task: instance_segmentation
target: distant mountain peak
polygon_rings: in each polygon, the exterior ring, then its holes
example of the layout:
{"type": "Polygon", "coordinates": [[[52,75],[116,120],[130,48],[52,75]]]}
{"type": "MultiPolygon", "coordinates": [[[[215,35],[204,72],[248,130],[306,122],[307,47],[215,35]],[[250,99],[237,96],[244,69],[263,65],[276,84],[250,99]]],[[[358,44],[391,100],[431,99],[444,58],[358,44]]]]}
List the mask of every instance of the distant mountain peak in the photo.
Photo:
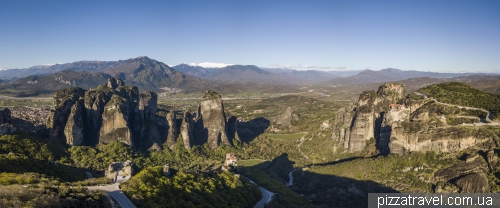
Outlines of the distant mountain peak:
{"type": "Polygon", "coordinates": [[[216,63],[210,62],[204,62],[200,63],[190,63],[187,65],[191,66],[196,67],[211,68],[223,68],[228,66],[235,65],[235,64],[216,63]]]}

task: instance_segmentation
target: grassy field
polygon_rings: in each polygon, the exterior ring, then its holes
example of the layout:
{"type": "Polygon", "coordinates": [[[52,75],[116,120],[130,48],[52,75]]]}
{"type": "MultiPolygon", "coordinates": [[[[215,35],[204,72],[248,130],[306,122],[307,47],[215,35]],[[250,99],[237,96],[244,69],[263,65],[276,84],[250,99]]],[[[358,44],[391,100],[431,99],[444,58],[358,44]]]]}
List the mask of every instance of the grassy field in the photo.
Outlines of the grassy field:
{"type": "MultiPolygon", "coordinates": [[[[257,166],[261,164],[264,164],[265,162],[269,162],[268,160],[256,159],[250,159],[246,160],[238,160],[238,165],[241,167],[248,167],[257,166]]],[[[267,165],[266,166],[267,168],[267,165]]]]}

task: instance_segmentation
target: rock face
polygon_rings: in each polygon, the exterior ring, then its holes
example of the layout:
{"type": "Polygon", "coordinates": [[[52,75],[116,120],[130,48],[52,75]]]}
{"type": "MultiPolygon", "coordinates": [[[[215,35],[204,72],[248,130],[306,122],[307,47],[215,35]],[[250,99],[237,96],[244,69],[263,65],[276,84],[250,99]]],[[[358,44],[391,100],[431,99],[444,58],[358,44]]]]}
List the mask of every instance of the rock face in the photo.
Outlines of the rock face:
{"type": "Polygon", "coordinates": [[[80,99],[71,107],[71,111],[64,129],[64,134],[66,138],[66,143],[70,145],[81,145],[83,144],[84,134],[84,116],[83,116],[85,112],[84,104],[84,100],[80,99]]]}
{"type": "Polygon", "coordinates": [[[414,151],[419,151],[423,152],[427,151],[446,152],[453,152],[472,147],[488,149],[495,146],[492,138],[497,138],[497,136],[481,128],[475,129],[465,129],[457,127],[438,128],[431,126],[424,122],[417,122],[419,123],[409,122],[394,123],[392,127],[391,138],[389,145],[390,152],[401,155],[414,151]]]}
{"type": "Polygon", "coordinates": [[[110,143],[116,140],[120,141],[128,145],[133,146],[132,133],[130,128],[131,124],[129,122],[129,114],[130,110],[126,99],[118,95],[114,94],[109,102],[105,105],[104,109],[104,113],[102,115],[102,125],[100,129],[99,138],[99,144],[105,144],[110,143]]]}
{"type": "Polygon", "coordinates": [[[157,99],[157,94],[151,91],[147,91],[140,94],[139,107],[139,111],[141,112],[140,117],[141,128],[140,130],[141,134],[141,138],[144,138],[143,145],[143,149],[154,149],[158,151],[162,149],[162,140],[158,130],[158,125],[156,125],[157,99]]]}
{"type": "MultiPolygon", "coordinates": [[[[197,118],[193,120],[193,116],[188,110],[184,114],[182,122],[179,126],[174,111],[170,111],[165,118],[157,115],[157,102],[158,98],[156,93],[147,91],[139,94],[138,88],[134,86],[125,86],[122,80],[115,78],[110,78],[106,85],[101,85],[88,91],[78,88],[73,88],[57,91],[54,95],[55,108],[52,112],[46,126],[49,130],[50,138],[59,141],[64,144],[75,145],[87,145],[92,146],[106,144],[118,141],[140,150],[161,150],[164,145],[173,150],[179,135],[181,133],[184,148],[189,149],[194,145],[208,143],[210,148],[215,149],[219,147],[221,143],[227,145],[232,145],[226,133],[226,119],[221,96],[214,91],[208,90],[198,108],[197,118]],[[163,129],[158,129],[160,124],[163,129]]],[[[10,133],[14,131],[10,124],[10,111],[6,109],[0,111],[0,133],[10,133]]],[[[236,121],[230,129],[236,131],[236,121]]]]}
{"type": "Polygon", "coordinates": [[[176,116],[174,111],[170,111],[167,115],[168,129],[168,133],[166,143],[169,149],[172,150],[173,150],[177,141],[178,134],[176,120],[176,116]]]}
{"type": "Polygon", "coordinates": [[[237,118],[234,116],[232,116],[228,119],[227,124],[227,135],[229,139],[235,139],[240,142],[241,142],[240,138],[238,137],[237,130],[238,129],[237,124],[237,118]]]}
{"type": "Polygon", "coordinates": [[[460,193],[489,193],[490,188],[488,182],[487,174],[489,170],[488,168],[488,164],[482,156],[476,153],[475,154],[469,155],[464,162],[458,164],[438,171],[434,175],[434,179],[437,181],[452,181],[459,189],[460,193]]]}
{"type": "Polygon", "coordinates": [[[5,108],[0,110],[0,125],[5,124],[11,124],[12,122],[11,111],[7,108],[5,108]]]}
{"type": "Polygon", "coordinates": [[[135,172],[133,166],[133,162],[129,160],[125,161],[127,162],[114,162],[111,164],[110,165],[105,173],[106,177],[107,178],[112,179],[126,177],[131,177],[135,172]]]}
{"type": "Polygon", "coordinates": [[[334,131],[333,131],[332,135],[332,139],[338,141],[338,145],[334,147],[334,151],[337,151],[337,149],[348,149],[349,145],[350,138],[349,137],[350,135],[351,123],[353,119],[353,110],[348,110],[354,108],[352,107],[348,108],[340,108],[337,112],[333,126],[334,131]]]}
{"type": "MultiPolygon", "coordinates": [[[[360,96],[356,107],[354,113],[350,128],[350,132],[347,141],[345,135],[343,139],[344,143],[347,143],[347,148],[349,152],[355,152],[364,149],[367,140],[374,138],[379,146],[379,149],[388,149],[385,147],[379,145],[383,144],[387,145],[387,138],[381,138],[380,136],[383,118],[384,116],[384,111],[389,111],[389,106],[391,106],[404,97],[405,90],[403,85],[390,83],[388,83],[380,86],[377,92],[373,91],[364,91],[360,96]]],[[[398,109],[401,107],[398,104],[398,109]]]]}
{"type": "Polygon", "coordinates": [[[156,120],[157,102],[157,95],[153,92],[145,92],[140,95],[136,86],[125,86],[122,80],[115,78],[109,78],[107,85],[102,85],[88,91],[78,88],[72,88],[58,91],[54,94],[55,110],[52,112],[47,125],[50,130],[50,137],[62,143],[66,143],[70,145],[93,145],[110,143],[116,141],[120,141],[135,148],[147,150],[151,148],[161,150],[162,141],[158,131],[156,120]]]}
{"type": "Polygon", "coordinates": [[[280,115],[272,119],[275,123],[284,127],[291,127],[291,122],[295,120],[299,120],[299,115],[295,113],[295,111],[293,107],[287,107],[282,115],[280,115]]]}
{"type": "Polygon", "coordinates": [[[66,143],[66,136],[64,132],[68,119],[72,111],[73,105],[85,95],[85,90],[78,88],[67,88],[69,89],[60,90],[54,93],[54,102],[55,110],[52,111],[49,118],[47,126],[49,129],[49,138],[55,140],[60,143],[66,143]]]}
{"type": "Polygon", "coordinates": [[[221,96],[214,91],[210,90],[207,90],[199,106],[198,110],[197,119],[196,118],[197,125],[196,130],[202,131],[197,134],[204,138],[202,139],[207,141],[209,148],[215,149],[219,147],[220,143],[227,145],[232,146],[226,134],[226,119],[222,100],[221,96]]]}
{"type": "Polygon", "coordinates": [[[11,133],[12,133],[16,131],[16,128],[12,126],[12,122],[11,111],[7,108],[3,108],[5,109],[0,110],[0,135],[11,133]]]}
{"type": "Polygon", "coordinates": [[[188,110],[184,112],[184,114],[182,122],[180,132],[181,130],[181,135],[183,140],[184,146],[186,149],[190,150],[192,146],[193,136],[193,131],[192,127],[193,117],[191,113],[188,110]]]}

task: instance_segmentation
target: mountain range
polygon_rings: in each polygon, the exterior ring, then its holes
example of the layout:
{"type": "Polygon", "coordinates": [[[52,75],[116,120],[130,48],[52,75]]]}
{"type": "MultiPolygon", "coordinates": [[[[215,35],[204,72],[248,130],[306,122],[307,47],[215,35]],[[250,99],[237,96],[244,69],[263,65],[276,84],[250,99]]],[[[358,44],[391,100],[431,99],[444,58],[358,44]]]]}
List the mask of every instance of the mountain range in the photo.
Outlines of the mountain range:
{"type": "MultiPolygon", "coordinates": [[[[292,91],[302,85],[341,86],[389,82],[426,77],[435,79],[463,81],[473,83],[491,92],[499,92],[500,78],[490,78],[487,83],[475,81],[489,76],[488,74],[472,73],[445,73],[414,71],[407,71],[391,68],[383,69],[379,71],[368,70],[360,71],[327,71],[311,70],[303,71],[285,68],[261,68],[254,65],[231,65],[223,64],[211,66],[196,64],[182,64],[172,67],[156,60],[143,56],[137,58],[115,61],[79,61],[71,63],[35,66],[24,69],[5,69],[0,71],[0,93],[19,96],[34,96],[42,94],[49,94],[59,89],[75,86],[87,89],[112,77],[117,77],[132,85],[138,86],[141,91],[149,90],[159,92],[166,88],[174,88],[189,92],[202,92],[209,88],[217,90],[223,93],[230,93],[256,90],[266,92],[283,92],[292,91]],[[474,78],[467,77],[471,75],[479,76],[474,78]]],[[[426,79],[418,79],[413,82],[416,86],[420,86],[420,80],[426,79]]],[[[424,84],[428,84],[430,80],[426,80],[424,84]]],[[[434,80],[429,83],[439,82],[434,80]]]]}

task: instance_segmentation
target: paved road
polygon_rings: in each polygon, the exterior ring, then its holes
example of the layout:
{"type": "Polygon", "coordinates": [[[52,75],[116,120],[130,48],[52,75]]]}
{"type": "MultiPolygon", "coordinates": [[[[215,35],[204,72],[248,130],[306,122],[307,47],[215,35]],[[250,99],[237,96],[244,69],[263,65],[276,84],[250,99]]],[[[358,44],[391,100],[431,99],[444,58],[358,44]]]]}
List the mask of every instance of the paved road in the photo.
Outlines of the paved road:
{"type": "Polygon", "coordinates": [[[245,179],[249,180],[251,183],[259,187],[259,189],[263,195],[261,199],[253,208],[264,208],[265,205],[271,201],[272,201],[272,197],[273,197],[275,193],[271,192],[268,190],[260,186],[253,181],[247,177],[245,175],[245,179]]]}
{"type": "Polygon", "coordinates": [[[120,182],[124,182],[130,178],[131,177],[119,178],[115,177],[115,183],[111,184],[112,185],[98,186],[90,186],[86,188],[89,190],[101,190],[105,191],[114,199],[115,199],[122,208],[136,208],[136,207],[121,190],[119,187],[120,182]]]}

